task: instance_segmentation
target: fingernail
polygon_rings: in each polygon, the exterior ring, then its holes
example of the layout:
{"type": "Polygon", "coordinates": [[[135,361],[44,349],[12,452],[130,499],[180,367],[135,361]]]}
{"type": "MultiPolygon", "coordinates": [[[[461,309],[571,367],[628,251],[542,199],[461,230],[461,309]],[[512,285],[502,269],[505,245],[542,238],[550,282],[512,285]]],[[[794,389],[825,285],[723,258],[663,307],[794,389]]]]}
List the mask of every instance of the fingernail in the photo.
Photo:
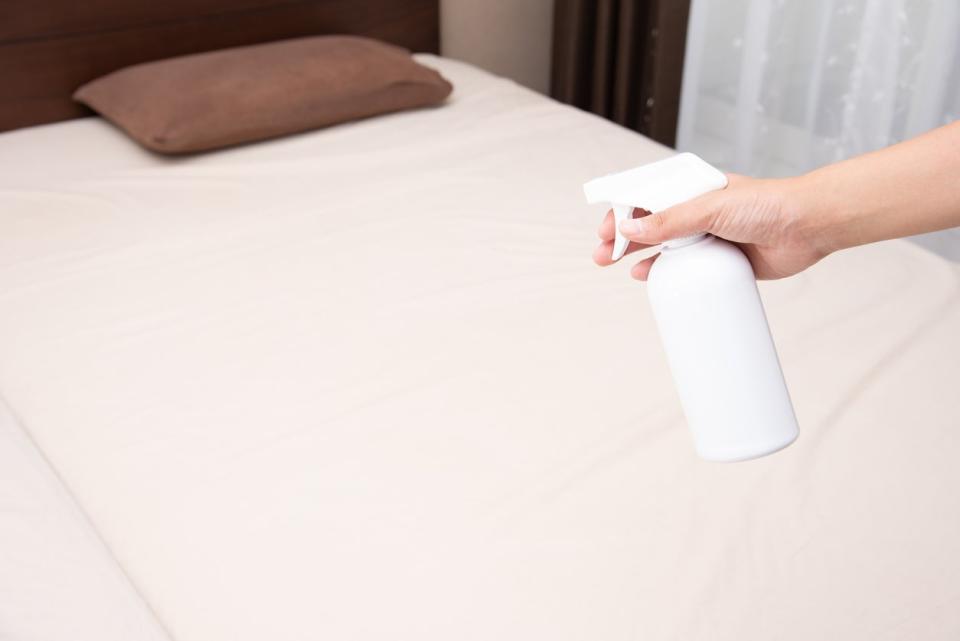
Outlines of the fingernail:
{"type": "Polygon", "coordinates": [[[629,219],[622,221],[619,225],[619,229],[623,235],[628,235],[637,234],[643,231],[645,223],[642,219],[629,219]]]}

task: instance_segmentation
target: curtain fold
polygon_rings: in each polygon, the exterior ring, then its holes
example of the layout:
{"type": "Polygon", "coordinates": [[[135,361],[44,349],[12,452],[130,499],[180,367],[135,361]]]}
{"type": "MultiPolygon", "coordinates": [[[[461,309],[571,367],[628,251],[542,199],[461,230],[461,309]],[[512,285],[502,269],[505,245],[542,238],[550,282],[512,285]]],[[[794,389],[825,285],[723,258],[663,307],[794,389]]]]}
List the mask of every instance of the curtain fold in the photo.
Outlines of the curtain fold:
{"type": "Polygon", "coordinates": [[[678,148],[696,153],[725,170],[762,176],[794,175],[833,162],[883,147],[960,118],[960,2],[954,0],[732,0],[693,0],[688,41],[678,148]]]}
{"type": "Polygon", "coordinates": [[[689,0],[555,0],[551,95],[561,101],[595,113],[672,146],[675,138],[689,0]]]}

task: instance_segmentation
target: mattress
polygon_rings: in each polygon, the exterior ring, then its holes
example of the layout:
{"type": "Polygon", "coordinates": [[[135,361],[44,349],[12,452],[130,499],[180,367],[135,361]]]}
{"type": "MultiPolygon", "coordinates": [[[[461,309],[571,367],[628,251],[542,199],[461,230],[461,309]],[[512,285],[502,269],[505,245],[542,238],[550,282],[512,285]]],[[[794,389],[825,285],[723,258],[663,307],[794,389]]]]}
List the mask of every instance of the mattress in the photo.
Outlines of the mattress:
{"type": "Polygon", "coordinates": [[[960,268],[905,241],[882,243],[833,255],[799,276],[760,285],[802,430],[797,444],[766,459],[729,466],[695,458],[642,286],[629,278],[627,264],[599,270],[590,261],[602,208],[583,205],[580,184],[593,176],[665,157],[671,151],[633,133],[456,61],[422,55],[456,85],[449,104],[190,158],[161,158],[139,149],[98,118],[14,131],[0,136],[0,635],[9,639],[219,641],[329,639],[669,640],[956,639],[960,634],[960,393],[960,268]]]}

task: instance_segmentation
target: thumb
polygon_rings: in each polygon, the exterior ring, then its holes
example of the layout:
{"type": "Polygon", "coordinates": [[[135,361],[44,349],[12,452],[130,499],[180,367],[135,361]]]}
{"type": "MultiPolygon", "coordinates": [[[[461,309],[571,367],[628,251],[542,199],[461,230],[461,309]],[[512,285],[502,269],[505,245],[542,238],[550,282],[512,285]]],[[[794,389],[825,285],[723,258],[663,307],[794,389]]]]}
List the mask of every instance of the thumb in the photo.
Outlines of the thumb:
{"type": "Polygon", "coordinates": [[[675,238],[711,230],[718,207],[718,200],[724,192],[720,191],[705,194],[662,211],[641,218],[622,221],[619,227],[621,233],[631,241],[642,244],[653,245],[675,238]]]}

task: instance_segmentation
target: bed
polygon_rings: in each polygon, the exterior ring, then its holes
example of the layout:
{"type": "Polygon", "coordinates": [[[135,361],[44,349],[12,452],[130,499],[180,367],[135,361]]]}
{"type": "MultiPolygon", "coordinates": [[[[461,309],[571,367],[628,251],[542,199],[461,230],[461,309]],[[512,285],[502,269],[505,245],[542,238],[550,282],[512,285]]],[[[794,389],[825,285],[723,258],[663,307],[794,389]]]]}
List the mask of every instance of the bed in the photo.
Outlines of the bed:
{"type": "Polygon", "coordinates": [[[798,443],[772,457],[736,465],[705,464],[693,453],[643,291],[622,266],[600,270],[589,261],[601,208],[583,206],[580,184],[596,175],[664,157],[673,152],[633,133],[460,62],[425,53],[417,58],[453,81],[454,93],[443,108],[400,113],[219,152],[171,160],[145,152],[97,117],[17,129],[0,135],[0,639],[219,641],[318,639],[535,639],[568,640],[955,639],[960,633],[960,506],[956,498],[960,444],[960,267],[899,240],[830,257],[802,275],[760,286],[802,429],[798,443]]]}

